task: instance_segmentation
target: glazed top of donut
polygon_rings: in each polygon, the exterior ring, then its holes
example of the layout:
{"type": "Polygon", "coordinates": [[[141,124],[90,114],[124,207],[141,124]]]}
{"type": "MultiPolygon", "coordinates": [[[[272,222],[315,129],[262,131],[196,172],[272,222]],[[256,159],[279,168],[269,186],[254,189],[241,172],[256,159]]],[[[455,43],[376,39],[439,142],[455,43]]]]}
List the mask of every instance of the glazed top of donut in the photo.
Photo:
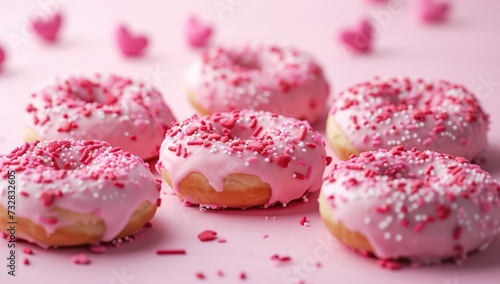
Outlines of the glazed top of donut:
{"type": "Polygon", "coordinates": [[[455,249],[458,254],[462,250],[466,252],[473,247],[472,243],[477,244],[489,238],[500,229],[500,187],[492,177],[478,166],[469,163],[463,158],[427,151],[419,152],[415,148],[408,152],[402,145],[388,150],[382,149],[377,152],[365,152],[356,157],[335,164],[331,172],[326,175],[322,192],[334,210],[333,216],[342,222],[352,230],[363,233],[370,239],[374,248],[381,256],[394,257],[391,250],[398,246],[398,242],[407,239],[405,250],[412,250],[416,253],[439,255],[443,251],[455,249]],[[413,237],[422,237],[435,240],[426,244],[431,251],[409,245],[413,237]],[[393,244],[388,240],[397,240],[393,244]]]}
{"type": "Polygon", "coordinates": [[[41,224],[49,234],[59,227],[72,222],[60,214],[58,219],[50,212],[50,208],[55,207],[85,214],[92,213],[102,218],[107,226],[103,241],[111,241],[125,226],[132,213],[144,200],[154,204],[159,196],[156,180],[142,159],[118,148],[111,147],[107,142],[98,141],[52,140],[39,142],[27,143],[15,149],[9,154],[0,158],[0,173],[2,181],[0,188],[0,197],[2,204],[6,204],[9,171],[15,171],[16,186],[15,190],[19,195],[19,204],[16,208],[16,213],[19,217],[28,218],[41,224]]]}
{"type": "Polygon", "coordinates": [[[166,168],[172,178],[175,190],[179,182],[192,172],[200,172],[207,178],[216,191],[222,191],[223,180],[228,174],[239,173],[255,175],[272,187],[272,195],[267,205],[271,205],[277,202],[286,203],[294,199],[300,198],[306,190],[313,191],[318,190],[321,184],[321,178],[326,164],[330,162],[331,158],[327,157],[321,134],[313,130],[308,122],[281,116],[269,112],[244,110],[227,113],[218,113],[200,118],[195,116],[182,122],[177,123],[167,132],[167,136],[161,147],[159,161],[157,168],[160,173],[162,168],[166,168]]]}
{"type": "Polygon", "coordinates": [[[475,96],[463,86],[444,81],[427,82],[421,79],[403,78],[377,78],[373,80],[355,85],[334,98],[331,113],[344,132],[350,139],[354,147],[361,151],[374,150],[401,145],[409,148],[416,147],[420,150],[432,150],[465,157],[470,160],[481,150],[485,148],[487,143],[488,116],[484,113],[475,96]]]}
{"type": "Polygon", "coordinates": [[[142,136],[152,137],[157,134],[161,138],[174,119],[170,111],[164,102],[159,92],[150,84],[112,75],[102,76],[98,74],[94,76],[73,76],[54,79],[41,86],[32,95],[31,101],[26,110],[28,114],[28,125],[36,131],[38,135],[45,139],[68,138],[86,140],[90,139],[105,140],[116,146],[123,146],[123,140],[143,145],[140,140],[142,136]]]}
{"type": "Polygon", "coordinates": [[[253,109],[264,110],[295,117],[300,114],[306,116],[301,118],[310,120],[323,110],[323,105],[329,94],[329,87],[323,75],[322,69],[311,56],[294,48],[288,47],[257,45],[246,45],[238,47],[215,47],[203,52],[188,73],[186,79],[189,88],[193,90],[194,99],[205,109],[217,112],[246,109],[253,109]]]}

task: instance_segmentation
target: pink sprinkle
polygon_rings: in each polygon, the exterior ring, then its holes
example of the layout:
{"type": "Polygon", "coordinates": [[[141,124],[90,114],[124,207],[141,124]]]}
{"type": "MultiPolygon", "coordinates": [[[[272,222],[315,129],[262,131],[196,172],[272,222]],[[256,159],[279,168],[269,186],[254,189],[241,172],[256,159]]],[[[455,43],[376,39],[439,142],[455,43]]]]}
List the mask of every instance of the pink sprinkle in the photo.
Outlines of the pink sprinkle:
{"type": "Polygon", "coordinates": [[[23,248],[23,250],[22,250],[25,254],[32,255],[33,255],[33,252],[31,248],[23,248]]]}
{"type": "Polygon", "coordinates": [[[221,270],[217,270],[217,274],[219,277],[223,277],[224,275],[223,271],[221,270]]]}
{"type": "Polygon", "coordinates": [[[208,25],[201,22],[195,17],[188,18],[185,31],[187,41],[190,46],[194,48],[200,48],[206,46],[212,34],[212,28],[208,25]]]}
{"type": "Polygon", "coordinates": [[[57,38],[57,34],[60,28],[62,21],[62,17],[60,13],[57,13],[52,15],[46,19],[38,19],[31,23],[33,31],[42,39],[47,42],[54,42],[57,38]]]}
{"type": "Polygon", "coordinates": [[[86,265],[90,264],[91,261],[90,260],[86,254],[80,253],[82,254],[77,254],[73,256],[72,257],[71,259],[74,264],[79,264],[86,265]]]}
{"type": "Polygon", "coordinates": [[[419,222],[415,225],[414,230],[417,234],[418,233],[425,227],[426,223],[421,221],[422,222],[419,222]]]}
{"type": "Polygon", "coordinates": [[[30,263],[29,259],[28,258],[24,258],[23,260],[23,264],[25,265],[29,265],[30,263]]]}
{"type": "Polygon", "coordinates": [[[2,64],[5,60],[5,53],[1,46],[0,47],[0,68],[2,64]]]}
{"type": "Polygon", "coordinates": [[[90,251],[96,253],[103,253],[107,251],[106,247],[102,245],[97,245],[97,244],[95,245],[91,245],[89,248],[90,251]]]}
{"type": "Polygon", "coordinates": [[[148,39],[144,36],[140,35],[136,36],[131,34],[126,27],[122,25],[123,26],[119,26],[116,32],[116,40],[119,48],[122,54],[127,57],[134,57],[142,55],[143,51],[147,47],[148,43],[148,39]]]}
{"type": "Polygon", "coordinates": [[[145,226],[149,228],[153,227],[153,224],[152,223],[148,221],[145,225],[145,226]]]}
{"type": "Polygon", "coordinates": [[[221,239],[223,238],[217,240],[219,241],[216,242],[221,243],[226,243],[227,242],[226,239],[221,239]]]}
{"type": "Polygon", "coordinates": [[[399,262],[391,260],[380,260],[377,262],[381,267],[393,270],[400,269],[404,267],[399,263],[399,262]]]}
{"type": "Polygon", "coordinates": [[[269,236],[270,235],[266,234],[262,237],[265,239],[269,237],[269,236]]]}
{"type": "Polygon", "coordinates": [[[421,20],[425,22],[432,23],[442,22],[442,21],[446,20],[447,15],[450,9],[450,3],[446,1],[426,0],[417,1],[418,6],[418,10],[417,10],[421,20]]]}
{"type": "Polygon", "coordinates": [[[431,138],[425,138],[427,139],[423,140],[422,144],[425,146],[429,146],[427,145],[431,144],[432,140],[431,138]]]}
{"type": "Polygon", "coordinates": [[[356,27],[351,29],[345,29],[340,32],[340,40],[346,48],[349,48],[352,52],[359,53],[366,53],[371,51],[371,49],[373,38],[373,27],[369,21],[363,18],[356,27]]]}

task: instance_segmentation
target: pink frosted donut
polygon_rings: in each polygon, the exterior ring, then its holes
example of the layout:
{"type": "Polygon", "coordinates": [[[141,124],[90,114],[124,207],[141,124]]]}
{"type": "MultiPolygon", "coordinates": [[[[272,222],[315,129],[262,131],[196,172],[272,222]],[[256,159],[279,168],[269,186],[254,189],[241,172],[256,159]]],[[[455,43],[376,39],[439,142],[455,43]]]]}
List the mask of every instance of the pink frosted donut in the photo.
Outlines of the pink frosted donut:
{"type": "Polygon", "coordinates": [[[42,142],[36,141],[31,143],[27,142],[7,155],[0,158],[0,230],[8,234],[9,222],[14,215],[16,224],[16,237],[36,243],[41,246],[68,246],[104,242],[127,236],[141,229],[155,215],[159,193],[158,183],[142,159],[118,148],[111,147],[107,142],[101,141],[48,140],[42,142]]]}
{"type": "Polygon", "coordinates": [[[108,76],[95,75],[91,77],[76,76],[51,80],[43,85],[34,93],[27,107],[27,129],[25,137],[26,141],[57,139],[94,140],[103,140],[109,143],[144,159],[154,158],[158,155],[159,147],[169,126],[175,119],[159,93],[152,85],[112,75],[108,76]]]}
{"type": "Polygon", "coordinates": [[[201,114],[208,114],[235,110],[250,109],[262,110],[314,122],[324,111],[326,100],[329,94],[329,86],[324,77],[322,69],[311,56],[294,48],[258,45],[244,45],[246,46],[232,48],[216,47],[203,52],[187,73],[186,80],[186,85],[191,102],[201,114]]]}
{"type": "Polygon", "coordinates": [[[357,84],[335,97],[327,122],[327,133],[328,139],[336,153],[341,159],[346,160],[350,155],[381,148],[387,149],[400,145],[409,148],[415,147],[420,150],[429,150],[464,157],[471,160],[487,146],[487,133],[489,122],[488,117],[483,111],[476,97],[463,86],[444,81],[425,81],[421,79],[399,78],[391,78],[387,79],[375,78],[374,80],[357,84]]]}
{"type": "Polygon", "coordinates": [[[414,149],[407,151],[402,145],[388,150],[382,149],[377,152],[364,152],[357,157],[338,163],[326,177],[320,195],[320,212],[328,228],[341,241],[353,248],[371,252],[381,259],[398,259],[402,258],[423,262],[454,258],[462,259],[469,252],[485,248],[500,230],[500,188],[490,175],[478,166],[467,162],[464,158],[427,151],[421,152],[414,149]]]}
{"type": "Polygon", "coordinates": [[[209,208],[246,208],[254,206],[262,206],[267,207],[277,203],[285,205],[290,201],[304,197],[307,193],[319,190],[325,166],[332,160],[327,157],[321,135],[310,127],[308,122],[286,117],[263,111],[242,110],[228,113],[217,113],[199,118],[196,116],[176,124],[169,130],[161,147],[157,170],[178,196],[186,202],[209,208]]]}

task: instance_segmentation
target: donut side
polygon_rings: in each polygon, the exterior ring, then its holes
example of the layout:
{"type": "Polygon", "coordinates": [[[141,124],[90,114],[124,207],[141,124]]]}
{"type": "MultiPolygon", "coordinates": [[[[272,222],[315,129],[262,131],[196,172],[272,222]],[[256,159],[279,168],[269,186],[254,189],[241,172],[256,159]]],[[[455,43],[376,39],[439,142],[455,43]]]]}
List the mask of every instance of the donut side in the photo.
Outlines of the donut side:
{"type": "Polygon", "coordinates": [[[372,253],[374,253],[372,246],[364,235],[358,232],[350,230],[344,225],[342,221],[336,222],[332,217],[333,213],[325,198],[321,194],[318,198],[320,215],[325,225],[332,235],[336,237],[340,241],[347,246],[356,249],[372,253]]]}
{"type": "MultiPolygon", "coordinates": [[[[106,231],[106,225],[103,219],[91,213],[87,214],[78,213],[70,210],[55,207],[50,210],[51,215],[59,219],[69,220],[71,224],[58,227],[53,233],[48,233],[42,225],[28,218],[20,217],[16,217],[17,227],[17,236],[21,238],[37,244],[44,247],[53,247],[74,246],[98,243],[102,241],[103,236],[106,231]]],[[[132,213],[127,224],[119,234],[112,239],[114,240],[119,239],[130,235],[140,231],[149,220],[154,216],[157,209],[156,205],[145,201],[132,213]]],[[[8,211],[0,204],[0,231],[7,233],[8,211]]]]}
{"type": "Polygon", "coordinates": [[[328,115],[326,126],[326,136],[329,143],[331,147],[334,151],[337,157],[341,160],[347,160],[352,155],[359,155],[360,151],[355,148],[349,140],[348,136],[344,133],[340,127],[336,122],[334,117],[332,115],[328,115]]]}
{"type": "MultiPolygon", "coordinates": [[[[195,204],[209,204],[221,208],[248,208],[262,205],[268,203],[271,196],[271,189],[269,184],[262,182],[258,176],[239,173],[228,174],[223,180],[223,191],[217,191],[211,186],[207,178],[203,174],[196,172],[191,173],[178,184],[178,191],[177,195],[183,199],[186,199],[195,204]]],[[[163,178],[172,189],[173,184],[168,172],[165,169],[161,174],[163,178]]]]}

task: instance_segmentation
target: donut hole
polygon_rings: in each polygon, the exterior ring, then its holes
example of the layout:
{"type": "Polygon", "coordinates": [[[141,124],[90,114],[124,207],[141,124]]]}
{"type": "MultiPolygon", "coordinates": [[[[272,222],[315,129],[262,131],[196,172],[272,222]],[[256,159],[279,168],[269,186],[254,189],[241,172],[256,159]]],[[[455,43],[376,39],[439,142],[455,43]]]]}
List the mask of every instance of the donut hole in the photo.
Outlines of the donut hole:
{"type": "Polygon", "coordinates": [[[242,69],[250,71],[251,70],[255,70],[257,71],[262,70],[262,65],[260,61],[255,58],[240,57],[242,58],[238,58],[235,60],[233,62],[234,65],[242,69]]]}
{"type": "Polygon", "coordinates": [[[124,87],[130,84],[130,80],[123,79],[118,77],[110,76],[105,83],[98,83],[88,79],[79,78],[72,80],[67,80],[65,83],[66,87],[66,91],[68,91],[68,95],[78,101],[82,101],[86,103],[96,103],[99,105],[107,105],[116,103],[116,102],[124,87]]]}

